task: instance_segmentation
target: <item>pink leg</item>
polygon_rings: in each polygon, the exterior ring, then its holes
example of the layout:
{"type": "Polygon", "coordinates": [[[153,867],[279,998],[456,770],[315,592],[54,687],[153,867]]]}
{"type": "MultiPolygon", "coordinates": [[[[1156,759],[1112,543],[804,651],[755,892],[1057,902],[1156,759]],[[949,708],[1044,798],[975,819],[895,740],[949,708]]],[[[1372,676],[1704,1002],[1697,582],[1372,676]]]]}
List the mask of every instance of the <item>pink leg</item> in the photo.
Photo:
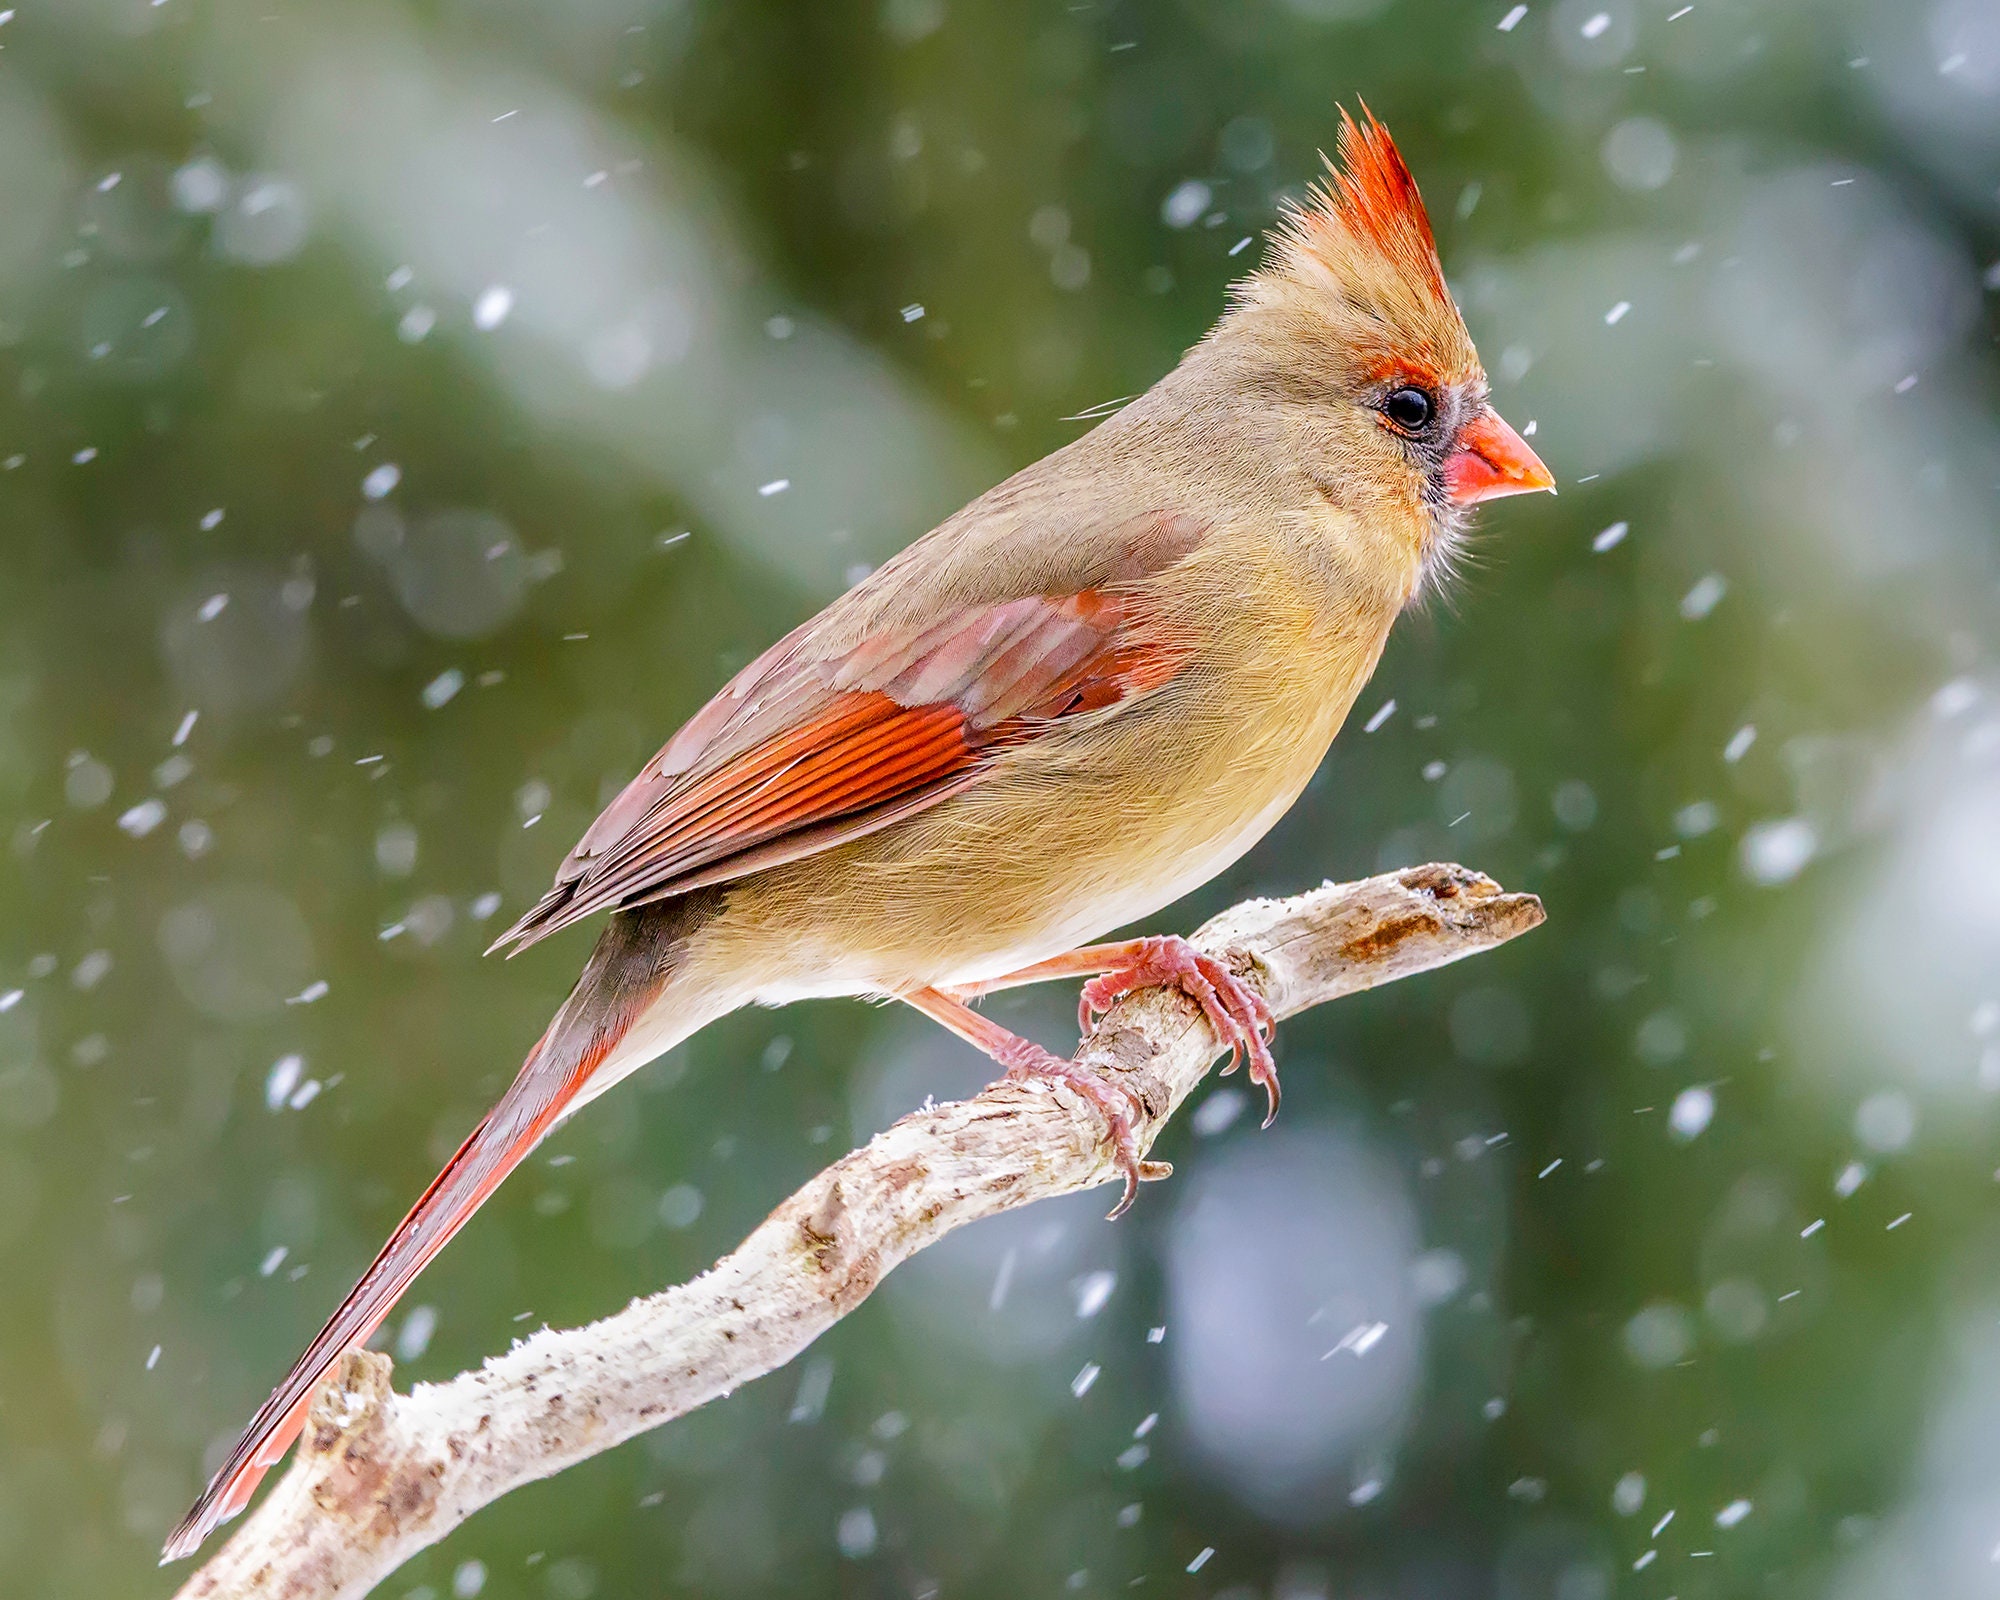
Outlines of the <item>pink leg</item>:
{"type": "Polygon", "coordinates": [[[935,1020],[1004,1067],[1009,1078],[1039,1077],[1062,1081],[1083,1097],[1104,1117],[1125,1184],[1123,1196],[1110,1214],[1114,1219],[1130,1207],[1141,1179],[1167,1176],[1170,1167],[1141,1160],[1132,1121],[1140,1108],[1133,1094],[1102,1074],[1058,1057],[975,1012],[953,995],[930,987],[900,996],[904,1001],[935,1020]]]}
{"type": "Polygon", "coordinates": [[[1247,1051],[1251,1081],[1267,1091],[1267,1127],[1275,1117],[1279,1101],[1278,1078],[1268,1042],[1275,1022],[1264,999],[1217,960],[1199,953],[1181,936],[1156,936],[1086,947],[952,993],[967,997],[1017,985],[1085,974],[1096,975],[1084,987],[1079,1007],[1079,1024],[1086,1036],[1093,1030],[1095,1018],[1121,996],[1139,988],[1172,983],[1198,1002],[1218,1039],[1229,1047],[1232,1058],[1223,1073],[1233,1071],[1247,1051]]]}

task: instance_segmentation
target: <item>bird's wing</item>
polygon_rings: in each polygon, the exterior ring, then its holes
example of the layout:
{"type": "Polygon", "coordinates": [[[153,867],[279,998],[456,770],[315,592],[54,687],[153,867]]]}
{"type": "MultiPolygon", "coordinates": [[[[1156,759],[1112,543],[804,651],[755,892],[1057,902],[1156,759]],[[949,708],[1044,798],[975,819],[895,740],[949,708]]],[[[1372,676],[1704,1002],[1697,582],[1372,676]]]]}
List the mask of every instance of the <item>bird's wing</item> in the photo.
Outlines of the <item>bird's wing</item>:
{"type": "Polygon", "coordinates": [[[1001,750],[1048,734],[1072,717],[1110,710],[1171,680],[1191,652],[1161,620],[1137,581],[1186,556],[1200,540],[1200,526],[1183,517],[1153,516],[1120,541],[1100,583],[1068,592],[939,604],[914,617],[906,612],[832,645],[831,611],[806,624],[750,664],[683,728],[606,809],[559,868],[553,889],[495,943],[511,953],[602,909],[626,909],[827,850],[899,821],[979,782],[1001,750]]]}

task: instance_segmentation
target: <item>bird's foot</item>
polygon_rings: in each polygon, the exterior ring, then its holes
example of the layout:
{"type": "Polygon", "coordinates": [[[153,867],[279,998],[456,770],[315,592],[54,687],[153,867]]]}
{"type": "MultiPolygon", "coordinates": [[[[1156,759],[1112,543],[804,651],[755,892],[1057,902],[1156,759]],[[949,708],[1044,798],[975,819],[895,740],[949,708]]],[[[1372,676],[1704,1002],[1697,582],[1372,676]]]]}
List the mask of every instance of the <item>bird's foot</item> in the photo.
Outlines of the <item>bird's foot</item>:
{"type": "Polygon", "coordinates": [[[1038,1078],[1065,1084],[1088,1102],[1104,1118],[1117,1167],[1124,1178],[1124,1192],[1108,1217],[1116,1219],[1131,1206],[1141,1180],[1163,1179],[1171,1174],[1171,1165],[1142,1160],[1134,1124],[1144,1110],[1134,1093],[1103,1073],[1059,1057],[1028,1040],[1012,1037],[992,1052],[1011,1080],[1038,1078]]]}
{"type": "Polygon", "coordinates": [[[1148,986],[1174,984],[1198,1003],[1219,1041],[1230,1049],[1230,1059],[1222,1073],[1233,1072],[1247,1053],[1251,1081],[1267,1092],[1266,1128],[1276,1118],[1279,1102],[1279,1083],[1269,1041],[1275,1032],[1275,1019],[1262,996],[1215,958],[1202,954],[1180,935],[1146,937],[1131,942],[1127,961],[1085,983],[1079,1005],[1079,1023],[1086,1037],[1095,1029],[1096,1018],[1123,995],[1148,986]]]}

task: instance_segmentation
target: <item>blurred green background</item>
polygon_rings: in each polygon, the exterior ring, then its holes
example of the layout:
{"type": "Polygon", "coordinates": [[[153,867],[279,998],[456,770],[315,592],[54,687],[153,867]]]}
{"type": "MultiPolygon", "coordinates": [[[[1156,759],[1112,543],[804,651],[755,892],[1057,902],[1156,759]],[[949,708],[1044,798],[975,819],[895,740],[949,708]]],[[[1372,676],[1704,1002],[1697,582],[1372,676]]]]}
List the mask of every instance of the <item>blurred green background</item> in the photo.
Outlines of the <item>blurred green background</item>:
{"type": "MultiPolygon", "coordinates": [[[[1312,791],[1254,854],[1156,926],[1182,929],[1238,897],[1445,856],[1545,896],[1548,927],[1503,951],[1288,1024],[1285,1116],[1262,1134],[1236,1081],[1213,1087],[1164,1142],[1179,1174],[1112,1226],[1101,1193],[987,1223],[922,1256],[793,1368],[484,1513],[384,1586],[392,1597],[1262,1595],[1276,1599],[1991,1595],[2000,1576],[2000,712],[1995,309],[2000,247],[2000,4],[1993,0],[838,0],[10,1],[0,20],[0,1583],[9,1596],[165,1595],[156,1547],[224,1446],[516,1064],[583,959],[582,934],[505,965],[479,957],[606,798],[738,664],[939,516],[1155,379],[1204,328],[1358,95],[1389,123],[1419,177],[1501,407],[1558,472],[1562,496],[1491,509],[1473,572],[1448,601],[1407,619],[1312,791]]],[[[821,1003],[718,1025],[554,1137],[422,1280],[384,1334],[404,1379],[446,1377],[538,1324],[580,1322],[705,1267],[812,1170],[912,1105],[982,1078],[973,1053],[899,1011],[821,1003]]],[[[1026,992],[995,1013],[1066,1048],[1071,996],[1026,992]]]]}

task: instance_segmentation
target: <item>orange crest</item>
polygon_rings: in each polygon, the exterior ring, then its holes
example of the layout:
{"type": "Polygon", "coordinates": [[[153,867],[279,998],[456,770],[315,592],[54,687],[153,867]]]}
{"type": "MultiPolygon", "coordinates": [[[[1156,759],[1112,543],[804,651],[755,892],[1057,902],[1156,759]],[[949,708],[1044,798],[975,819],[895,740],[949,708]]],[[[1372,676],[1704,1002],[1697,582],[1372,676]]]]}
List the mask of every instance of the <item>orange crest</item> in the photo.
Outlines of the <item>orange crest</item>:
{"type": "Polygon", "coordinates": [[[1324,319],[1358,362],[1390,371],[1432,375],[1440,382],[1470,381],[1479,375],[1479,362],[1445,281],[1430,223],[1413,177],[1390,135],[1363,105],[1359,121],[1342,111],[1337,163],[1329,160],[1324,180],[1313,185],[1301,202],[1286,206],[1274,238],[1276,251],[1264,268],[1236,286],[1237,305],[1287,305],[1324,319]]]}
{"type": "Polygon", "coordinates": [[[1313,185],[1305,203],[1288,208],[1281,227],[1281,244],[1344,276],[1353,269],[1357,256],[1370,256],[1445,302],[1449,299],[1437,253],[1433,232],[1415,180],[1389,133],[1363,103],[1360,122],[1342,108],[1337,163],[1328,161],[1326,182],[1313,185]]]}
{"type": "Polygon", "coordinates": [[[1332,175],[1338,196],[1336,209],[1351,233],[1368,238],[1387,254],[1400,255],[1410,244],[1418,247],[1431,265],[1436,267],[1436,247],[1431,225],[1416,182],[1388,132],[1362,104],[1365,123],[1358,123],[1343,107],[1338,146],[1341,170],[1332,175]]]}

